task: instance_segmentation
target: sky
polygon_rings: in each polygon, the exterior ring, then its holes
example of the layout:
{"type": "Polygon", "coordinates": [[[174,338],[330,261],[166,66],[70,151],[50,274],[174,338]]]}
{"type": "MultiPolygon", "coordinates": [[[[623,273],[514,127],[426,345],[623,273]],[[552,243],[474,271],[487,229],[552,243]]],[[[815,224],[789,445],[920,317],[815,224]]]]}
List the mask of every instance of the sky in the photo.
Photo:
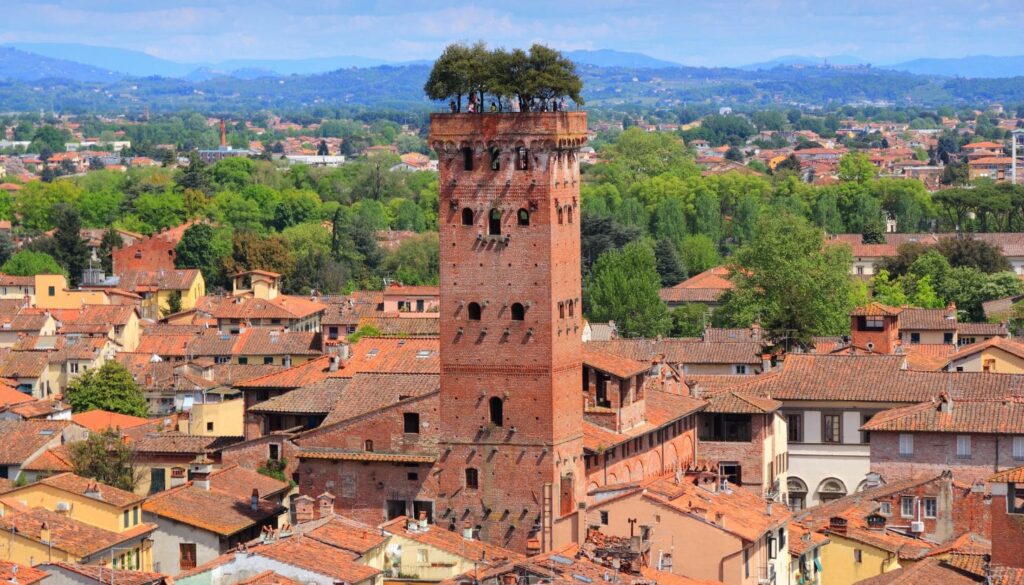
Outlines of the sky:
{"type": "Polygon", "coordinates": [[[638,52],[688,65],[735,66],[795,54],[812,56],[855,55],[877,64],[889,64],[920,57],[960,57],[970,55],[1024,55],[1024,1],[1020,0],[718,0],[497,0],[483,1],[357,0],[44,0],[25,2],[5,1],[0,44],[18,42],[70,42],[138,50],[169,60],[201,63],[240,58],[283,59],[353,55],[396,61],[434,58],[448,42],[485,40],[491,46],[517,47],[541,42],[563,50],[606,48],[638,52]]]}

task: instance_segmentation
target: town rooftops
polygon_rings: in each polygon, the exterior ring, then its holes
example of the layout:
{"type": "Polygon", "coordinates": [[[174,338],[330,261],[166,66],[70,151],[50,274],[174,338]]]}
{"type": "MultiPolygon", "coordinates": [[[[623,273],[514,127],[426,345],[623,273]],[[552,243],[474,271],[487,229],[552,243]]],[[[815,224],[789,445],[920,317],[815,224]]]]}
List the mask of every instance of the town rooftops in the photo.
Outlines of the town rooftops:
{"type": "Polygon", "coordinates": [[[943,395],[935,400],[914,405],[879,412],[860,428],[865,431],[999,434],[1024,434],[1024,399],[992,400],[951,400],[943,395]]]}
{"type": "Polygon", "coordinates": [[[274,482],[277,488],[273,493],[277,493],[287,489],[287,485],[267,477],[261,479],[253,477],[260,474],[246,470],[252,476],[241,486],[239,477],[217,478],[218,474],[224,474],[226,469],[210,474],[209,490],[192,482],[152,495],[143,505],[144,510],[150,513],[224,536],[229,536],[274,518],[285,511],[284,507],[262,498],[267,494],[260,493],[254,507],[251,500],[251,493],[257,482],[274,482]]]}
{"type": "MultiPolygon", "coordinates": [[[[440,376],[436,374],[361,373],[353,377],[343,390],[339,392],[340,397],[325,420],[323,426],[350,420],[406,400],[423,397],[438,392],[440,387],[440,376]]],[[[329,384],[338,384],[342,381],[329,380],[329,384]]],[[[315,444],[315,439],[308,444],[315,444]]]]}
{"type": "Polygon", "coordinates": [[[153,524],[143,523],[130,529],[115,533],[74,519],[69,516],[37,507],[19,511],[9,507],[7,513],[0,517],[0,529],[10,532],[15,531],[21,536],[39,543],[47,544],[55,549],[66,551],[77,557],[85,557],[108,549],[126,541],[151,533],[157,526],[153,524]],[[49,530],[49,543],[43,540],[43,525],[49,530]]]}
{"type": "Polygon", "coordinates": [[[352,379],[344,378],[334,378],[321,380],[287,392],[251,406],[248,412],[271,413],[304,414],[320,414],[325,415],[333,409],[344,394],[345,389],[352,379]]]}
{"type": "Polygon", "coordinates": [[[986,480],[990,483],[1019,483],[1024,484],[1024,465],[994,474],[986,480]]]}
{"type": "Polygon", "coordinates": [[[0,435],[4,442],[4,448],[0,450],[0,465],[21,465],[45,446],[56,439],[58,443],[63,430],[71,425],[71,421],[26,420],[0,419],[0,435]]]}
{"type": "Polygon", "coordinates": [[[1008,330],[1005,323],[967,322],[958,322],[957,327],[958,335],[962,337],[967,336],[989,336],[1008,337],[1008,330]]]}
{"type": "Polygon", "coordinates": [[[716,302],[729,290],[735,288],[735,284],[728,278],[730,273],[727,267],[719,266],[698,274],[671,287],[662,288],[659,293],[662,300],[666,302],[716,302]]]}
{"type": "Polygon", "coordinates": [[[147,424],[151,421],[145,418],[132,416],[98,409],[88,411],[71,415],[73,422],[94,432],[102,432],[108,429],[118,430],[125,429],[125,430],[147,424]]]}
{"type": "Polygon", "coordinates": [[[297,525],[296,529],[309,538],[360,555],[365,554],[386,543],[388,538],[380,530],[339,515],[332,514],[326,517],[313,520],[297,525]]]}
{"type": "Polygon", "coordinates": [[[652,369],[649,361],[641,361],[619,355],[596,347],[592,347],[588,344],[584,346],[583,357],[583,364],[621,379],[627,379],[644,373],[652,369]]]}
{"type": "Polygon", "coordinates": [[[32,585],[40,582],[50,576],[47,572],[34,567],[16,564],[5,560],[0,560],[0,581],[6,584],[15,585],[32,585]]]}
{"type": "Polygon", "coordinates": [[[1024,359],[1024,344],[1002,337],[993,337],[984,341],[969,344],[962,347],[954,353],[948,355],[946,363],[959,360],[959,359],[970,356],[990,348],[996,348],[1006,352],[1016,357],[1024,359]]]}
{"type": "Polygon", "coordinates": [[[39,565],[54,573],[54,569],[59,569],[73,574],[79,578],[89,582],[104,585],[116,582],[119,585],[159,585],[167,582],[167,577],[161,573],[109,568],[105,566],[56,562],[39,565]]]}
{"type": "Polygon", "coordinates": [[[458,532],[445,529],[435,525],[429,525],[427,530],[418,529],[409,531],[409,519],[404,516],[400,516],[380,526],[383,531],[398,536],[435,548],[464,559],[475,560],[486,559],[486,564],[494,565],[509,561],[524,561],[526,557],[516,552],[475,539],[468,539],[458,532]]]}
{"type": "Polygon", "coordinates": [[[162,432],[160,433],[151,433],[139,439],[134,445],[136,451],[142,453],[171,453],[195,455],[212,453],[223,447],[241,441],[241,437],[213,437],[187,434],[176,432],[162,432]]]}
{"type": "Polygon", "coordinates": [[[870,316],[874,317],[879,316],[898,316],[903,309],[896,307],[891,307],[878,302],[871,302],[868,305],[854,309],[850,314],[852,316],[870,316]]]}
{"type": "Polygon", "coordinates": [[[973,585],[984,582],[984,578],[960,571],[943,560],[936,558],[928,558],[857,582],[857,585],[914,585],[927,584],[960,585],[973,585]]]}
{"type": "Polygon", "coordinates": [[[650,363],[658,356],[663,356],[666,361],[673,364],[737,364],[760,365],[763,345],[758,341],[715,342],[703,341],[698,338],[673,338],[651,339],[617,339],[601,342],[593,341],[584,345],[587,351],[598,350],[639,361],[650,363]]]}
{"type": "Polygon", "coordinates": [[[212,317],[219,320],[228,319],[284,319],[288,320],[303,319],[326,311],[326,306],[316,301],[296,296],[281,295],[271,299],[250,298],[244,297],[224,298],[211,310],[212,317]]]}
{"type": "Polygon", "coordinates": [[[102,331],[106,331],[117,325],[127,325],[136,309],[134,305],[83,305],[78,309],[55,309],[50,312],[61,325],[61,331],[67,333],[80,332],[91,332],[93,326],[100,326],[102,331]]]}
{"type": "Polygon", "coordinates": [[[438,338],[404,338],[362,337],[350,347],[351,356],[340,371],[340,376],[351,377],[358,373],[398,373],[421,374],[440,374],[439,343],[438,338]]]}
{"type": "MultiPolygon", "coordinates": [[[[44,478],[38,481],[38,484],[49,486],[62,491],[104,502],[119,508],[128,507],[143,501],[145,497],[101,483],[95,480],[79,476],[72,473],[62,473],[57,475],[44,478]]],[[[17,490],[11,494],[16,494],[17,490]]]]}
{"type": "Polygon", "coordinates": [[[39,472],[39,476],[73,471],[74,466],[71,458],[70,447],[70,443],[65,444],[50,448],[21,467],[22,471],[39,472]]]}
{"type": "Polygon", "coordinates": [[[899,326],[901,330],[926,330],[949,331],[957,329],[957,316],[955,307],[950,308],[938,309],[905,308],[899,312],[899,326]]]}
{"type": "Polygon", "coordinates": [[[347,583],[356,583],[372,579],[381,572],[374,568],[356,561],[356,555],[348,551],[305,536],[299,535],[280,539],[271,543],[249,548],[247,552],[304,569],[308,571],[331,577],[337,581],[347,583]]]}
{"type": "Polygon", "coordinates": [[[236,389],[266,389],[271,388],[278,389],[299,388],[311,385],[324,380],[332,375],[337,375],[337,372],[330,372],[331,359],[341,359],[337,356],[325,355],[310,360],[302,364],[262,376],[254,378],[235,384],[236,389]]]}
{"type": "Polygon", "coordinates": [[[0,352],[0,377],[11,378],[37,378],[43,375],[49,365],[47,352],[37,351],[9,351],[5,356],[0,352]]]}

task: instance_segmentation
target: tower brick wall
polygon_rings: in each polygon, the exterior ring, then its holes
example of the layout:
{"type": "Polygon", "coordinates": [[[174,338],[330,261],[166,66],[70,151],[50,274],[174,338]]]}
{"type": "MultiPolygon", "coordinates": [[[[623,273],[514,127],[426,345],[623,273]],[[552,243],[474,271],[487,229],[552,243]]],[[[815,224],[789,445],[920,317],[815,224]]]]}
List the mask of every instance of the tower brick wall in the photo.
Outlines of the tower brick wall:
{"type": "Polygon", "coordinates": [[[582,341],[578,150],[586,141],[585,113],[552,112],[493,114],[433,114],[430,142],[439,156],[441,271],[440,296],[441,367],[438,520],[478,526],[481,539],[522,550],[534,539],[544,551],[579,538],[585,489],[582,440],[582,341]]]}

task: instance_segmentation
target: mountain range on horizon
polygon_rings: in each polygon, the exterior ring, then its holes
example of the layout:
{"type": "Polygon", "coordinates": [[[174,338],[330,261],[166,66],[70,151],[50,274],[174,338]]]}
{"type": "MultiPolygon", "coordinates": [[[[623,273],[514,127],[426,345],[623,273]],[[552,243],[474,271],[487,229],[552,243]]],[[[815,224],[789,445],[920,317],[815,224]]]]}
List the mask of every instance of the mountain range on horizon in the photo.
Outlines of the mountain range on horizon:
{"type": "MultiPolygon", "coordinates": [[[[199,81],[224,76],[252,79],[260,77],[319,74],[340,69],[429,64],[431,60],[395,61],[351,55],[297,59],[230,59],[219,62],[180,62],[156,57],[140,51],[75,43],[11,43],[6,46],[26,54],[19,60],[8,51],[0,56],[0,78],[27,79],[58,76],[82,81],[155,76],[199,81]],[[30,55],[41,57],[37,66],[30,65],[30,55]]],[[[785,55],[765,61],[737,66],[720,68],[753,71],[771,69],[775,67],[842,66],[863,65],[921,75],[939,76],[1000,78],[1024,75],[1024,56],[969,56],[957,58],[921,58],[886,65],[872,64],[868,60],[852,55],[836,55],[824,57],[803,55],[785,55]]],[[[605,49],[564,51],[565,55],[579,64],[613,68],[655,69],[688,67],[681,64],[640,53],[605,49]]]]}

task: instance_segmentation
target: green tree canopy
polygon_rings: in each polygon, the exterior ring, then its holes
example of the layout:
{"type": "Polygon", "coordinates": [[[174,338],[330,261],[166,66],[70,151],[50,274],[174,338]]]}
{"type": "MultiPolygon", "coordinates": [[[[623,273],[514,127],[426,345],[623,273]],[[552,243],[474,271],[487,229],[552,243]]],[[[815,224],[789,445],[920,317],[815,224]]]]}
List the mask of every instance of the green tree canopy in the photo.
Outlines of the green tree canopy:
{"type": "Polygon", "coordinates": [[[102,432],[90,434],[85,441],[72,442],[68,448],[74,473],[79,476],[94,479],[106,485],[127,491],[133,491],[137,485],[140,475],[135,463],[135,455],[131,448],[114,429],[108,429],[102,432]]]}
{"type": "Polygon", "coordinates": [[[64,270],[53,257],[46,253],[29,250],[22,250],[9,258],[0,268],[0,272],[7,274],[19,276],[34,276],[40,274],[65,274],[64,270]]]}
{"type": "Polygon", "coordinates": [[[148,402],[129,371],[117,361],[108,361],[98,369],[88,371],[80,375],[70,383],[65,394],[74,412],[83,412],[98,409],[134,416],[145,417],[148,413],[148,402]]]}
{"type": "Polygon", "coordinates": [[[615,321],[620,333],[626,337],[650,337],[669,334],[672,324],[667,307],[659,296],[661,285],[653,250],[645,242],[632,242],[620,249],[607,251],[598,258],[587,277],[584,291],[588,319],[597,322],[615,321]]]}

